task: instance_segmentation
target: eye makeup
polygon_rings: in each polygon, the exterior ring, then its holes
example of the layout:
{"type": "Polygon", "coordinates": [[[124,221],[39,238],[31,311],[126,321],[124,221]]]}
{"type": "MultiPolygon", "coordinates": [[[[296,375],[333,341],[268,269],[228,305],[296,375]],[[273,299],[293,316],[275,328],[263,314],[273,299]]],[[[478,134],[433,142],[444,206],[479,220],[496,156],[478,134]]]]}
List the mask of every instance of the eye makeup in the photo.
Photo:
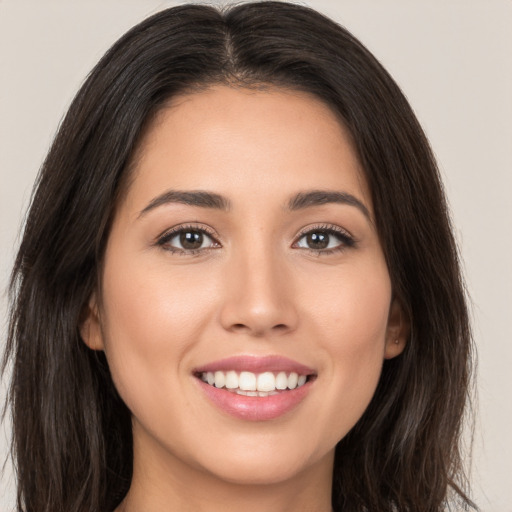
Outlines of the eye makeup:
{"type": "MultiPolygon", "coordinates": [[[[202,224],[186,224],[176,226],[158,236],[154,245],[161,247],[165,250],[177,255],[196,255],[208,252],[222,247],[217,234],[212,228],[202,224]]],[[[337,225],[324,223],[303,228],[299,233],[292,244],[292,248],[306,251],[319,256],[337,253],[356,246],[357,242],[349,232],[337,225]]]]}
{"type": "Polygon", "coordinates": [[[197,255],[221,247],[214,230],[204,225],[190,224],[176,226],[158,236],[155,245],[162,247],[165,250],[177,255],[197,255]],[[205,242],[207,247],[201,247],[205,242]]]}
{"type": "Polygon", "coordinates": [[[355,247],[357,243],[353,236],[347,231],[339,226],[332,224],[323,224],[315,226],[309,226],[302,229],[292,247],[301,248],[319,256],[323,255],[327,255],[340,252],[349,248],[355,247]],[[306,245],[301,245],[302,238],[305,240],[306,245]]]}

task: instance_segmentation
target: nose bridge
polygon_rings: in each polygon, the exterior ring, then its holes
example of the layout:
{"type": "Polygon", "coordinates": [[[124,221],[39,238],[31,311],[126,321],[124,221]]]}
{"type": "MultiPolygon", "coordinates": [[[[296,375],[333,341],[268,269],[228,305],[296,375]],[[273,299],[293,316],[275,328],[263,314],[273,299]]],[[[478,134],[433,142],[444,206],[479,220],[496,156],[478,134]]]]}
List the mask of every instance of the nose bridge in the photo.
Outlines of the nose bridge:
{"type": "Polygon", "coordinates": [[[297,322],[297,317],[293,297],[293,284],[289,278],[284,254],[272,243],[254,240],[234,250],[226,269],[226,285],[221,317],[224,328],[233,331],[244,331],[253,336],[261,336],[274,332],[285,332],[295,329],[297,322]]]}

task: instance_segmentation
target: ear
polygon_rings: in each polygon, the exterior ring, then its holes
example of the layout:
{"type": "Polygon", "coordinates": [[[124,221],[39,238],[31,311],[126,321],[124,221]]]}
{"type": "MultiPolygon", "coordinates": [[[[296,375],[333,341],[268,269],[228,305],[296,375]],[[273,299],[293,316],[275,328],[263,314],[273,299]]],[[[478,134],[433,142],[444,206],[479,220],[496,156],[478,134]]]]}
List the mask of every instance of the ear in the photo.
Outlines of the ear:
{"type": "Polygon", "coordinates": [[[389,314],[386,335],[385,350],[384,359],[390,359],[400,355],[405,348],[410,331],[410,322],[408,317],[405,313],[401,304],[395,297],[391,303],[389,314]]]}
{"type": "Polygon", "coordinates": [[[79,328],[80,335],[84,343],[92,350],[104,350],[103,336],[101,327],[99,309],[95,293],[93,293],[88,303],[83,310],[79,328]]]}

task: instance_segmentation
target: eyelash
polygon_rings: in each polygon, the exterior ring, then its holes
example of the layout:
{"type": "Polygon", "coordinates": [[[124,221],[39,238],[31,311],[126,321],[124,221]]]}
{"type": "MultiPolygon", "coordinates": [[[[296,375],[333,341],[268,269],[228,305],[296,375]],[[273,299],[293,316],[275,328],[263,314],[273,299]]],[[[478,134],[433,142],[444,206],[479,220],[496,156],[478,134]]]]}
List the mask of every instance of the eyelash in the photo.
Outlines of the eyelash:
{"type": "MultiPolygon", "coordinates": [[[[217,239],[217,235],[212,229],[205,226],[189,225],[182,225],[171,229],[157,238],[155,245],[159,246],[172,253],[185,256],[191,256],[203,254],[221,246],[217,239]],[[204,248],[194,249],[182,249],[167,245],[173,238],[182,233],[188,232],[198,232],[206,235],[212,239],[213,246],[204,248]]],[[[327,249],[321,249],[303,248],[301,249],[318,256],[331,254],[341,252],[349,248],[355,247],[357,243],[353,236],[343,229],[338,226],[329,224],[324,224],[306,228],[299,233],[292,247],[297,247],[297,244],[306,236],[316,232],[320,232],[337,238],[340,244],[333,248],[327,249]]]]}
{"type": "Polygon", "coordinates": [[[217,236],[215,232],[206,226],[190,225],[180,225],[166,232],[157,238],[156,245],[160,246],[171,253],[186,256],[192,256],[202,254],[216,248],[220,247],[220,244],[217,240],[217,236]],[[198,232],[206,235],[213,240],[214,246],[205,248],[193,249],[181,249],[167,245],[173,238],[182,233],[186,233],[187,232],[198,232]]]}
{"type": "Polygon", "coordinates": [[[338,226],[329,224],[324,224],[305,228],[305,229],[301,231],[297,237],[296,242],[294,242],[294,247],[303,238],[309,234],[321,232],[331,236],[335,236],[341,243],[336,247],[329,249],[322,249],[302,248],[305,250],[318,256],[328,255],[345,251],[345,250],[356,246],[356,241],[352,235],[342,228],[338,226]]]}

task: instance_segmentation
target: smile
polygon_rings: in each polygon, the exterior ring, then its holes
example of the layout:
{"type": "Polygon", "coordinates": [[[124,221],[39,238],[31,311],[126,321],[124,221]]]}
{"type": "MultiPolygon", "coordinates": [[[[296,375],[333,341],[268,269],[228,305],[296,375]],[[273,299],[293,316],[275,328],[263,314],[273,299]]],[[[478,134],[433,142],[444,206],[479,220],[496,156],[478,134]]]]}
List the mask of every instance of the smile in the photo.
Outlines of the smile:
{"type": "Polygon", "coordinates": [[[287,390],[292,390],[302,386],[307,382],[308,376],[294,372],[282,372],[274,373],[269,371],[261,373],[255,373],[247,371],[238,372],[234,370],[227,371],[203,372],[200,375],[201,380],[216,388],[225,389],[240,395],[264,397],[277,394],[287,390]]]}
{"type": "Polygon", "coordinates": [[[222,412],[239,419],[253,421],[264,421],[278,418],[295,409],[304,401],[314,386],[317,375],[315,370],[290,359],[279,356],[252,356],[241,355],[213,362],[195,369],[193,373],[200,389],[209,402],[222,412]]]}

